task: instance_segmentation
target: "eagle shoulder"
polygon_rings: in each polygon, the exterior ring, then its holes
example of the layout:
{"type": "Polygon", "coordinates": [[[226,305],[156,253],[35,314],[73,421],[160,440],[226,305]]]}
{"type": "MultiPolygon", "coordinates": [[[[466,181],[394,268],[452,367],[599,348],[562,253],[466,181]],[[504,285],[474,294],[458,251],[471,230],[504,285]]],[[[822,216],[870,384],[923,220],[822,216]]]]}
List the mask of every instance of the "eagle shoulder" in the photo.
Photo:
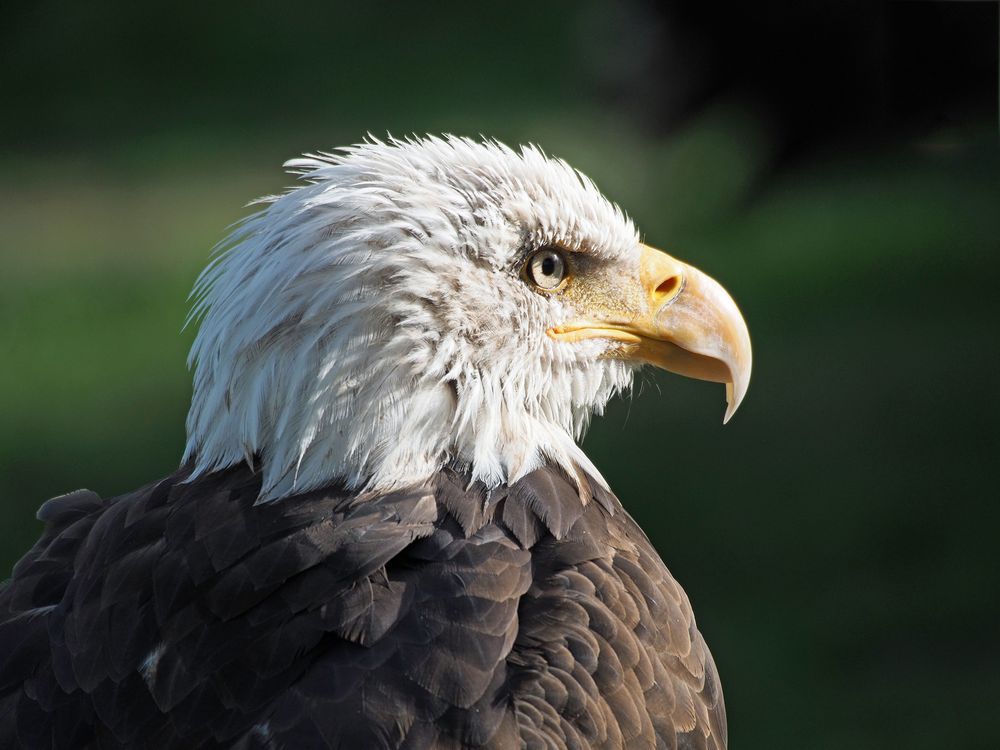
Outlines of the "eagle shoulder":
{"type": "Polygon", "coordinates": [[[424,486],[371,498],[333,486],[274,503],[257,504],[261,478],[244,466],[190,481],[185,470],[136,492],[106,501],[86,491],[47,502],[39,513],[47,528],[0,592],[0,639],[10,646],[0,658],[0,745],[28,747],[401,747],[518,747],[550,744],[569,747],[725,747],[725,720],[714,663],[694,624],[689,604],[649,543],[612,494],[597,488],[587,504],[561,471],[545,467],[509,487],[490,491],[459,473],[445,469],[424,486]]]}

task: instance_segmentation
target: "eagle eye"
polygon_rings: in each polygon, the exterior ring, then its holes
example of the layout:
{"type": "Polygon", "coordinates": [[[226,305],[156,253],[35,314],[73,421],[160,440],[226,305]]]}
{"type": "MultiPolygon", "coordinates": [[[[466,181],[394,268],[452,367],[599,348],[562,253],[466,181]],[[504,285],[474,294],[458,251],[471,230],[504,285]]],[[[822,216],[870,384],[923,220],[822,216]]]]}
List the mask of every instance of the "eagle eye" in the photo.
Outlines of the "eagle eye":
{"type": "Polygon", "coordinates": [[[561,253],[551,248],[544,248],[534,253],[530,258],[526,266],[526,274],[529,281],[542,290],[551,291],[561,286],[567,277],[567,264],[561,253]]]}

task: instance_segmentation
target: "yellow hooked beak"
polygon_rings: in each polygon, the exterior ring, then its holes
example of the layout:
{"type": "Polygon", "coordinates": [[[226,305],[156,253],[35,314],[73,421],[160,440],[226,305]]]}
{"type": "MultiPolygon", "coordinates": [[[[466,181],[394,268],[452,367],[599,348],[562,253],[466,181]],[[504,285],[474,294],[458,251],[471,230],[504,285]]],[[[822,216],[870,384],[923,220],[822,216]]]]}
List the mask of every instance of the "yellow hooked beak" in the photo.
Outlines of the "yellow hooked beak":
{"type": "MultiPolygon", "coordinates": [[[[723,423],[730,421],[748,389],[752,365],[752,351],[747,327],[734,301],[720,284],[700,271],[656,249],[642,245],[638,283],[642,286],[638,294],[626,295],[639,300],[640,309],[623,316],[616,315],[601,319],[575,321],[548,329],[549,336],[556,340],[575,341],[590,338],[605,338],[622,342],[621,356],[651,364],[681,375],[726,384],[727,408],[723,423]]],[[[636,284],[634,277],[624,283],[636,284]]]]}

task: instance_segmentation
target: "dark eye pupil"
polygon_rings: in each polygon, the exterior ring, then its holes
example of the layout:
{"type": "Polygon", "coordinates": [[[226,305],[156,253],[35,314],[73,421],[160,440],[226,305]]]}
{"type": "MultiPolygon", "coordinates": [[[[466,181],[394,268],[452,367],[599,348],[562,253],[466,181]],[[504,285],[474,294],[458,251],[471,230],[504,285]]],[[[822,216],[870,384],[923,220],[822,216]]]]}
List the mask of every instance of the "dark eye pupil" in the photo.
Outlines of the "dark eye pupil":
{"type": "Polygon", "coordinates": [[[542,273],[547,276],[549,276],[553,274],[555,270],[555,260],[552,256],[548,256],[543,259],[541,267],[542,273]]]}

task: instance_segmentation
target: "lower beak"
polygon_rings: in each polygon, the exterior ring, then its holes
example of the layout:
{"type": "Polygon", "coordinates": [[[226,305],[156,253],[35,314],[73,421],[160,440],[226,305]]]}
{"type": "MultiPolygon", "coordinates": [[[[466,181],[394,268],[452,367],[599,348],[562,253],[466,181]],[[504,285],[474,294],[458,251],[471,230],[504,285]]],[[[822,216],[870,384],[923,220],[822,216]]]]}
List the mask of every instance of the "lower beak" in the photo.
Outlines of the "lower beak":
{"type": "Polygon", "coordinates": [[[662,252],[643,245],[640,263],[640,281],[647,308],[632,320],[589,322],[550,328],[549,335],[557,339],[608,338],[622,342],[625,356],[686,376],[726,384],[727,408],[723,423],[729,421],[744,397],[748,387],[752,368],[752,351],[747,327],[734,301],[720,284],[702,272],[662,252]]]}

